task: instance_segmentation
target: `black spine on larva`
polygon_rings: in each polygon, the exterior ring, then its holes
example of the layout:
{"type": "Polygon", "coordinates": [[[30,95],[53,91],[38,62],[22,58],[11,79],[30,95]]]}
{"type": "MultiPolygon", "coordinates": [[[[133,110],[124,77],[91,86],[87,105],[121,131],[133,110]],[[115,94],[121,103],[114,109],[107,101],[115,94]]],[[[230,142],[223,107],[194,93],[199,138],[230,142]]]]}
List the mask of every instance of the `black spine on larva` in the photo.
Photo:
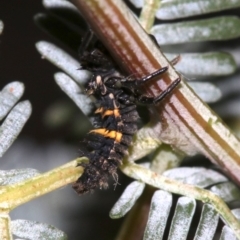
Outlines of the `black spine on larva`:
{"type": "Polygon", "coordinates": [[[135,102],[132,101],[132,94],[126,92],[121,86],[117,86],[116,82],[126,78],[119,74],[114,63],[105,51],[101,43],[97,41],[92,50],[85,49],[80,57],[80,63],[82,64],[82,68],[92,71],[93,74],[86,87],[86,91],[89,95],[93,95],[96,99],[98,104],[98,108],[95,114],[94,124],[96,127],[91,131],[83,142],[84,148],[82,151],[82,155],[89,158],[89,163],[79,164],[84,167],[84,171],[81,177],[72,185],[78,194],[84,194],[92,191],[96,188],[108,188],[108,179],[111,175],[117,182],[117,169],[127,151],[128,147],[131,143],[133,134],[137,131],[137,126],[136,122],[138,118],[135,102]]]}

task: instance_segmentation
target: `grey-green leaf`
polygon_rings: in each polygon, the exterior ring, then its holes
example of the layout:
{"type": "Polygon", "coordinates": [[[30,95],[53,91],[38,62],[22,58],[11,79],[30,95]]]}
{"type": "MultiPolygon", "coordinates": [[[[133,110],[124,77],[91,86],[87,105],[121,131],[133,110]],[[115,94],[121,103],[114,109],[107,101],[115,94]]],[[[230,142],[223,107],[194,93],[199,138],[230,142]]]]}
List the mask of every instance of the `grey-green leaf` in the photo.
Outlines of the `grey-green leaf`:
{"type": "Polygon", "coordinates": [[[142,8],[144,3],[144,0],[128,0],[137,8],[142,8]]]}
{"type": "Polygon", "coordinates": [[[208,204],[204,204],[203,206],[201,215],[200,220],[198,225],[197,230],[195,234],[194,240],[212,240],[214,236],[218,223],[219,219],[219,215],[218,214],[212,205],[208,204]]]}
{"type": "Polygon", "coordinates": [[[154,193],[152,199],[149,213],[149,217],[148,220],[144,234],[144,240],[155,240],[162,239],[167,222],[170,211],[172,204],[172,194],[169,193],[165,191],[159,190],[154,193]]]}
{"type": "Polygon", "coordinates": [[[4,171],[6,170],[0,170],[0,184],[1,186],[5,185],[9,185],[26,180],[35,176],[39,174],[39,173],[36,169],[32,169],[28,168],[26,169],[15,169],[4,171]]]}
{"type": "Polygon", "coordinates": [[[29,101],[24,101],[19,103],[12,109],[12,110],[2,124],[0,128],[0,158],[4,154],[14,141],[17,137],[20,132],[28,119],[30,115],[32,110],[31,105],[29,101]]]}
{"type": "Polygon", "coordinates": [[[209,82],[188,82],[188,83],[191,87],[202,100],[208,103],[212,103],[218,101],[222,96],[220,89],[218,88],[213,84],[209,82]]]}
{"type": "Polygon", "coordinates": [[[0,21],[0,35],[2,33],[3,29],[4,26],[2,21],[0,21]]]}
{"type": "Polygon", "coordinates": [[[164,176],[180,181],[184,183],[189,184],[196,185],[203,188],[221,182],[226,182],[227,178],[221,174],[213,170],[200,167],[181,167],[179,168],[171,169],[163,173],[164,176]]]}
{"type": "Polygon", "coordinates": [[[17,82],[12,82],[8,84],[4,87],[0,93],[0,120],[2,120],[11,109],[17,102],[21,97],[24,91],[24,87],[23,83],[19,82],[15,81],[17,82]]]}
{"type": "Polygon", "coordinates": [[[60,48],[59,48],[53,44],[43,41],[36,43],[36,47],[38,51],[42,54],[42,56],[58,67],[69,75],[76,81],[82,84],[84,84],[87,80],[89,78],[90,74],[88,71],[84,70],[79,70],[80,65],[77,60],[76,60],[60,48]]]}
{"type": "Polygon", "coordinates": [[[237,240],[237,238],[233,232],[228,226],[224,226],[222,230],[221,236],[220,236],[219,240],[237,240]]]}
{"type": "MultiPolygon", "coordinates": [[[[240,7],[240,0],[205,0],[184,0],[178,1],[180,0],[166,0],[161,2],[160,6],[156,13],[156,17],[160,19],[167,20],[181,18],[187,18],[185,17],[200,15],[209,13],[214,12],[218,12],[223,10],[236,8],[240,7]]],[[[144,0],[128,0],[137,8],[142,8],[144,4],[144,0]]]]}
{"type": "Polygon", "coordinates": [[[210,188],[210,190],[220,197],[226,202],[228,203],[233,201],[240,200],[240,192],[238,187],[232,183],[230,182],[223,182],[225,183],[221,183],[210,188]]]}
{"type": "Polygon", "coordinates": [[[18,237],[27,239],[32,240],[66,240],[67,238],[66,234],[60,230],[50,225],[43,223],[38,223],[40,222],[25,220],[20,219],[12,221],[11,222],[11,227],[12,233],[18,237]]]}
{"type": "Polygon", "coordinates": [[[205,19],[204,20],[184,21],[179,23],[163,24],[156,25],[151,29],[151,33],[156,37],[158,44],[162,45],[173,44],[185,43],[192,42],[209,41],[214,40],[226,40],[236,38],[240,36],[240,21],[238,17],[232,16],[226,16],[222,17],[217,17],[205,19]]]}
{"type": "Polygon", "coordinates": [[[214,12],[216,12],[228,9],[240,7],[240,0],[180,0],[182,1],[176,0],[173,0],[169,1],[161,1],[161,4],[159,9],[156,14],[156,17],[160,19],[171,19],[182,18],[204,14],[214,12]]]}
{"type": "MultiPolygon", "coordinates": [[[[179,72],[185,75],[192,76],[219,76],[228,75],[234,73],[237,69],[237,65],[232,55],[228,53],[218,52],[209,52],[205,53],[184,53],[180,54],[180,60],[175,67],[179,72]]],[[[169,60],[173,59],[178,55],[176,54],[169,54],[167,53],[165,54],[169,60]]]]}
{"type": "Polygon", "coordinates": [[[113,207],[110,212],[110,217],[114,219],[115,218],[119,218],[124,216],[133,206],[137,200],[141,195],[144,189],[145,185],[144,183],[141,183],[137,181],[135,181],[130,184],[127,187],[124,191],[120,198],[118,200],[113,207]]]}
{"type": "Polygon", "coordinates": [[[43,6],[48,9],[51,9],[52,7],[56,8],[56,7],[60,8],[69,9],[76,11],[77,11],[77,9],[74,5],[67,1],[57,0],[43,0],[43,6]]]}
{"type": "Polygon", "coordinates": [[[64,73],[58,72],[60,73],[56,73],[54,76],[56,82],[60,87],[74,102],[82,111],[85,115],[88,115],[92,110],[91,100],[81,89],[69,76],[64,73]]]}
{"type": "Polygon", "coordinates": [[[189,231],[193,216],[195,212],[196,205],[196,201],[193,199],[186,197],[180,197],[177,204],[172,221],[168,240],[179,240],[186,239],[189,231]]]}
{"type": "Polygon", "coordinates": [[[231,211],[238,220],[240,220],[240,208],[235,209],[231,210],[231,211]]]}

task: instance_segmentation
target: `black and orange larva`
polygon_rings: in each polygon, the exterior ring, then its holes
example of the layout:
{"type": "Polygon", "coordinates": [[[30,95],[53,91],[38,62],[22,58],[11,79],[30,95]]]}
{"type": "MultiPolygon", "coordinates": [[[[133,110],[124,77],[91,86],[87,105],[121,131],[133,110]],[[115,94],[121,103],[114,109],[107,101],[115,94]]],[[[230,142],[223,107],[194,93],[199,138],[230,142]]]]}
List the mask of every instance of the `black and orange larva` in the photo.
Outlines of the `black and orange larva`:
{"type": "Polygon", "coordinates": [[[123,157],[125,156],[131,143],[133,134],[137,131],[137,121],[139,117],[136,108],[136,103],[147,104],[155,104],[159,102],[177,86],[181,79],[175,80],[171,85],[156,98],[151,97],[141,94],[137,86],[149,80],[158,75],[165,73],[169,67],[162,68],[140,79],[127,77],[119,72],[115,63],[99,40],[93,40],[95,37],[91,30],[83,39],[80,49],[80,58],[81,68],[92,72],[92,76],[86,87],[87,94],[92,95],[96,98],[98,105],[99,105],[95,112],[94,125],[94,129],[89,132],[86,139],[83,142],[85,149],[81,151],[81,156],[85,156],[89,159],[89,163],[82,163],[79,165],[84,167],[84,171],[80,178],[72,185],[78,194],[84,194],[92,191],[96,188],[108,188],[108,177],[111,176],[117,181],[117,168],[122,162],[123,157]]]}

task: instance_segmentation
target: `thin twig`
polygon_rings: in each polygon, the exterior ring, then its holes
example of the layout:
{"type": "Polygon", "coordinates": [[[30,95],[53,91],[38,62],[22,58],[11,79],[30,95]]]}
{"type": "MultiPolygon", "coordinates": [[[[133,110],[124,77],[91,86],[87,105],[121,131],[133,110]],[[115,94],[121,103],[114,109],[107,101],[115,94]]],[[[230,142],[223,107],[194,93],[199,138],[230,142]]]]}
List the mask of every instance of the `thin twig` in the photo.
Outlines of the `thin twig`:
{"type": "Polygon", "coordinates": [[[10,225],[11,220],[9,216],[9,213],[4,211],[0,211],[0,238],[4,240],[11,240],[13,239],[12,236],[10,229],[10,227],[11,223],[10,225]]]}
{"type": "Polygon", "coordinates": [[[4,187],[1,187],[0,192],[0,209],[6,213],[6,211],[9,211],[20,205],[45,194],[64,186],[77,180],[81,176],[83,169],[82,167],[76,167],[79,161],[86,158],[80,158],[82,159],[77,159],[43,174],[37,176],[28,180],[12,185],[4,187]]]}
{"type": "Polygon", "coordinates": [[[151,27],[152,28],[155,18],[155,16],[156,12],[160,6],[160,0],[144,0],[144,4],[140,14],[139,21],[141,25],[145,30],[146,32],[150,32],[151,27]]]}

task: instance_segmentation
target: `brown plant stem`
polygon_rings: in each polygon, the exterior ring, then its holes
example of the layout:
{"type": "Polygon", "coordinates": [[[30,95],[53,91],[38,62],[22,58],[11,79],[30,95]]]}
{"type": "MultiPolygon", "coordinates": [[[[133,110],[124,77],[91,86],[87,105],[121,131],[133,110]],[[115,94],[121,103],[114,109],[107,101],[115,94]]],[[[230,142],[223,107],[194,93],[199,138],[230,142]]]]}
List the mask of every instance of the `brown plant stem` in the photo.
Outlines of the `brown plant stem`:
{"type": "MultiPolygon", "coordinates": [[[[155,128],[156,133],[162,141],[171,145],[188,155],[193,155],[197,153],[201,153],[212,160],[215,163],[222,167],[230,177],[238,183],[240,183],[240,144],[238,140],[224,124],[218,116],[205,104],[200,100],[183,80],[180,87],[171,94],[163,104],[158,104],[155,108],[154,116],[156,121],[155,128]]],[[[111,52],[122,68],[129,74],[134,74],[137,78],[153,72],[163,66],[169,66],[168,74],[165,74],[161,80],[147,84],[145,89],[147,93],[156,96],[170,84],[174,80],[179,77],[174,69],[161,53],[158,47],[152,41],[122,1],[116,0],[71,0],[78,8],[88,23],[102,41],[111,52]]]]}

